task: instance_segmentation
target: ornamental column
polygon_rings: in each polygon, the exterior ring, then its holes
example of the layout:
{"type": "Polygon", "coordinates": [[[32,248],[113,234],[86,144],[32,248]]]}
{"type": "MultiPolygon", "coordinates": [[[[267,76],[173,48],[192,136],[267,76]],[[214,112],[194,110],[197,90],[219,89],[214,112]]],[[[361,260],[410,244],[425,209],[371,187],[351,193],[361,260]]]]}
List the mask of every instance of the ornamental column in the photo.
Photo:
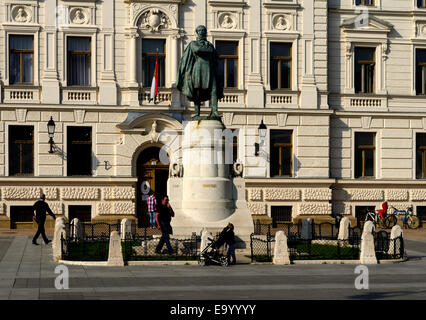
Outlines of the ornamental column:
{"type": "Polygon", "coordinates": [[[127,86],[129,89],[129,102],[130,106],[139,106],[139,87],[137,79],[137,42],[139,35],[136,28],[129,28],[129,32],[125,35],[128,39],[128,77],[127,86]]]}

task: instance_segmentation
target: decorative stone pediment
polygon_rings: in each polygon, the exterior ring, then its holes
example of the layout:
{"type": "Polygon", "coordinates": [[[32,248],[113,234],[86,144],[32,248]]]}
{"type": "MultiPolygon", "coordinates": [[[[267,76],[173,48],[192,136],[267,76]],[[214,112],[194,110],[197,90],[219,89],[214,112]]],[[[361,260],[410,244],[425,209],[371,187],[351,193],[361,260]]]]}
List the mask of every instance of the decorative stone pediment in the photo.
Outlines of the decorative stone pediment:
{"type": "Polygon", "coordinates": [[[378,33],[387,34],[391,32],[393,28],[392,24],[388,22],[378,18],[370,14],[362,14],[355,17],[343,20],[341,26],[344,32],[349,33],[378,33]]]}
{"type": "Polygon", "coordinates": [[[123,122],[117,125],[117,126],[122,132],[148,134],[149,134],[153,141],[154,140],[158,139],[157,134],[162,132],[164,129],[180,131],[182,130],[182,124],[176,119],[164,114],[154,113],[155,114],[133,113],[129,113],[127,119],[123,122]]]}

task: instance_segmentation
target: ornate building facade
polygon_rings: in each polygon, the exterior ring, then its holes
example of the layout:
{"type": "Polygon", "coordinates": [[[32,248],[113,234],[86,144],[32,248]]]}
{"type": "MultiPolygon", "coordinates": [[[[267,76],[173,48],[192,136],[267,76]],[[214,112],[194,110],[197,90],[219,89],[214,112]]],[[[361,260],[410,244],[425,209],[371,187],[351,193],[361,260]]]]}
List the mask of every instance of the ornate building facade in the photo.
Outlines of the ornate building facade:
{"type": "MultiPolygon", "coordinates": [[[[109,220],[126,217],[145,218],[144,200],[149,189],[165,194],[168,176],[179,174],[180,146],[172,140],[181,135],[186,121],[190,119],[193,107],[175,88],[179,60],[187,44],[195,38],[195,27],[206,24],[209,39],[217,48],[225,95],[218,105],[226,127],[238,131],[234,144],[234,158],[243,164],[249,208],[254,216],[268,216],[278,220],[289,220],[302,216],[329,217],[333,214],[358,215],[367,207],[377,207],[385,200],[400,209],[412,204],[417,215],[424,215],[426,207],[426,98],[426,8],[419,1],[303,0],[108,0],[4,0],[0,5],[0,224],[14,227],[28,223],[33,202],[44,192],[53,211],[68,218],[79,217],[85,220],[109,220]],[[159,92],[156,101],[150,101],[150,87],[157,57],[159,66],[159,92]],[[47,123],[51,118],[55,124],[52,154],[47,123]],[[161,148],[166,144],[170,163],[161,162],[161,148]],[[258,128],[262,121],[267,127],[266,137],[261,142],[258,128]]],[[[210,111],[205,105],[201,113],[210,111]]]]}

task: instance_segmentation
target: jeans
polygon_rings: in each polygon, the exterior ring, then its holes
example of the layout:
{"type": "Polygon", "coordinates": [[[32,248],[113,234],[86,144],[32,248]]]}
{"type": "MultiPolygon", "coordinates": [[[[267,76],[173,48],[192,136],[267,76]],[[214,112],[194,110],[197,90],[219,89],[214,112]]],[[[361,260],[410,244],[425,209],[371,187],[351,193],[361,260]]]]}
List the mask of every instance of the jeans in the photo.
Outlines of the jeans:
{"type": "Polygon", "coordinates": [[[235,246],[233,243],[232,245],[228,245],[227,258],[229,263],[230,263],[230,259],[231,255],[232,257],[233,262],[231,263],[235,264],[236,262],[235,250],[235,246]]]}
{"type": "Polygon", "coordinates": [[[151,212],[149,212],[150,220],[150,226],[155,226],[156,224],[155,220],[156,220],[155,216],[155,212],[153,211],[151,212]]]}
{"type": "Polygon", "coordinates": [[[45,220],[42,220],[36,219],[37,225],[38,223],[38,228],[36,233],[33,239],[33,243],[37,241],[37,240],[41,233],[43,239],[45,243],[48,243],[48,239],[45,233],[45,227],[44,229],[45,220]]]}
{"type": "Polygon", "coordinates": [[[162,235],[158,244],[157,249],[156,247],[156,252],[160,252],[162,249],[165,242],[166,245],[169,253],[170,255],[173,251],[172,247],[170,243],[169,229],[167,224],[160,224],[162,235]]]}

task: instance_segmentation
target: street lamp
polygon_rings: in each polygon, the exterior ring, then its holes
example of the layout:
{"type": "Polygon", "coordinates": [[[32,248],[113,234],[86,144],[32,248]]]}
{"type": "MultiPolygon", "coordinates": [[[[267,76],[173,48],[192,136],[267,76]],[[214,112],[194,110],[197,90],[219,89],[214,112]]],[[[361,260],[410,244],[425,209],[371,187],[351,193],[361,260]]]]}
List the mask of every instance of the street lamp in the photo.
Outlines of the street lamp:
{"type": "Polygon", "coordinates": [[[54,141],[53,139],[55,131],[55,122],[53,121],[53,117],[50,117],[52,118],[48,121],[47,126],[49,138],[50,149],[49,153],[54,153],[53,149],[54,141]]]}
{"type": "Polygon", "coordinates": [[[260,124],[258,129],[260,140],[260,145],[259,143],[255,143],[255,156],[258,156],[259,154],[260,146],[264,146],[264,142],[266,138],[267,132],[267,128],[262,119],[261,124],[260,124]]]}

